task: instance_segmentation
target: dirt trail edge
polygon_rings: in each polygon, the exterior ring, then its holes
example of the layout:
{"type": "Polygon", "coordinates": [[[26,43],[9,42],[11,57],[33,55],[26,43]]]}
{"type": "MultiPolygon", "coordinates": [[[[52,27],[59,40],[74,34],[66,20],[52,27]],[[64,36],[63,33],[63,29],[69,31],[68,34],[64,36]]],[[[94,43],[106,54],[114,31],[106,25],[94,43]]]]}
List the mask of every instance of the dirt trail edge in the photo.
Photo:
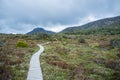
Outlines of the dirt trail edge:
{"type": "Polygon", "coordinates": [[[40,64],[39,60],[40,62],[39,57],[44,50],[44,47],[42,45],[38,44],[38,45],[40,48],[40,50],[33,55],[30,61],[30,65],[28,73],[27,80],[43,80],[41,68],[40,64]]]}

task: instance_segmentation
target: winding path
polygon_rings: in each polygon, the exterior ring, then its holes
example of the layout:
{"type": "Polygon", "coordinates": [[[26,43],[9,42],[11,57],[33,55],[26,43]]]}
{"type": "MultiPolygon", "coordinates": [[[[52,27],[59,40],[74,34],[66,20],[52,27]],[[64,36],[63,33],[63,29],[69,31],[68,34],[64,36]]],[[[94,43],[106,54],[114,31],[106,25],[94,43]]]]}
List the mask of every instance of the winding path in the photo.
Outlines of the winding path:
{"type": "Polygon", "coordinates": [[[44,47],[43,46],[38,44],[38,45],[40,48],[40,50],[33,55],[30,62],[30,67],[28,73],[27,80],[43,80],[42,73],[40,65],[39,58],[40,54],[44,51],[44,47]]]}

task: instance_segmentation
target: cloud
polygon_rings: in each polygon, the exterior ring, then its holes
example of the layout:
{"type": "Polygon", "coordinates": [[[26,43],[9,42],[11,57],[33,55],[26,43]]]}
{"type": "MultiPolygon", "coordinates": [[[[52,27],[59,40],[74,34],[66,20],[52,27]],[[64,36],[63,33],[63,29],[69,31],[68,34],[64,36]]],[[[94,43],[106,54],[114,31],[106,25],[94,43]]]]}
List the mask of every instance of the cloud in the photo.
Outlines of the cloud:
{"type": "Polygon", "coordinates": [[[42,27],[51,30],[55,31],[59,31],[67,27],[75,25],[79,25],[92,21],[102,18],[106,17],[119,15],[120,11],[120,4],[119,6],[120,1],[118,0],[0,0],[0,32],[7,33],[25,33],[30,30],[36,27],[42,27]]]}

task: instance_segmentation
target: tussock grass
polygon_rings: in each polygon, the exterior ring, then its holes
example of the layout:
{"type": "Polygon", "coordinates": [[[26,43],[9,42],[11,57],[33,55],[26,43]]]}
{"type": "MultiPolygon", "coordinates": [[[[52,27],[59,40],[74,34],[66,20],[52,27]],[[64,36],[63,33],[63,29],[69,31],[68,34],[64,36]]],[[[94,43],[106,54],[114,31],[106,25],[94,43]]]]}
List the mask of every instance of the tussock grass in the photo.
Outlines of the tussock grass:
{"type": "MultiPolygon", "coordinates": [[[[116,37],[116,35],[112,36],[100,36],[82,35],[82,39],[83,37],[85,39],[85,43],[79,43],[77,39],[65,39],[57,41],[55,41],[52,43],[48,45],[45,45],[45,51],[41,56],[40,61],[41,59],[41,64],[43,72],[44,80],[107,80],[116,79],[116,75],[114,78],[114,73],[116,72],[113,66],[111,69],[108,65],[112,65],[116,64],[117,62],[114,63],[114,62],[109,61],[110,59],[119,61],[120,59],[118,54],[118,50],[120,49],[113,49],[109,44],[110,39],[114,37],[116,37]],[[111,64],[109,64],[109,62],[113,63],[111,64]]],[[[75,36],[79,38],[79,35],[77,35],[75,36]]],[[[118,66],[117,64],[116,66],[118,66]]],[[[117,77],[119,77],[118,75],[117,77]]]]}

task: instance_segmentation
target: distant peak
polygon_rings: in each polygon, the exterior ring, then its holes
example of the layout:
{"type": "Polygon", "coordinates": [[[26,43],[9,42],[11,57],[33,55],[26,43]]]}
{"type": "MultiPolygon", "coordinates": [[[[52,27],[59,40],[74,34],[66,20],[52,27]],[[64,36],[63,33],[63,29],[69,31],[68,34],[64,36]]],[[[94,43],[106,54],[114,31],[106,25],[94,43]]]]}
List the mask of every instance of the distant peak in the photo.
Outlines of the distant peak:
{"type": "Polygon", "coordinates": [[[43,28],[42,28],[38,27],[33,30],[37,29],[44,30],[43,28]]]}
{"type": "Polygon", "coordinates": [[[43,32],[42,33],[50,34],[54,34],[54,32],[45,30],[46,29],[38,27],[36,28],[35,28],[31,31],[26,34],[35,34],[43,32]]]}

